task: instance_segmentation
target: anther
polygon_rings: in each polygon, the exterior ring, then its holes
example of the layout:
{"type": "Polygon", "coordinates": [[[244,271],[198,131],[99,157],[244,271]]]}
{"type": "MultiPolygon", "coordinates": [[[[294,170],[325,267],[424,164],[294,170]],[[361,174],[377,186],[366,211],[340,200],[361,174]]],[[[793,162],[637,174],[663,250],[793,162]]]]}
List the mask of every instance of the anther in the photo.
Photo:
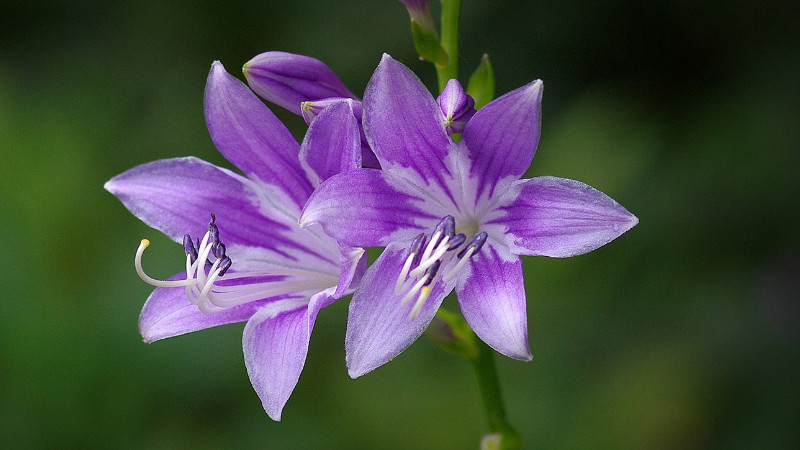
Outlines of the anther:
{"type": "Polygon", "coordinates": [[[215,223],[215,214],[211,212],[211,219],[208,226],[209,231],[211,239],[215,246],[220,243],[219,236],[219,230],[215,223]]]}
{"type": "Polygon", "coordinates": [[[448,251],[451,251],[456,249],[460,246],[466,241],[466,236],[462,233],[458,233],[460,234],[455,235],[449,240],[448,247],[448,251]]]}
{"type": "Polygon", "coordinates": [[[197,260],[198,255],[197,251],[198,251],[198,246],[196,246],[189,234],[185,234],[183,240],[183,244],[185,252],[189,257],[192,264],[197,260]]]}
{"type": "Polygon", "coordinates": [[[443,218],[437,225],[434,230],[434,234],[440,230],[444,236],[453,236],[455,233],[455,221],[452,215],[448,215],[443,218]]]}
{"type": "Polygon", "coordinates": [[[433,280],[437,273],[441,265],[441,262],[437,260],[431,266],[428,270],[425,275],[426,282],[422,286],[429,286],[433,280]]]}
{"type": "Polygon", "coordinates": [[[488,236],[486,232],[482,231],[474,236],[472,239],[462,251],[457,254],[458,258],[462,258],[469,248],[473,248],[472,254],[476,254],[482,247],[486,241],[488,236]]]}
{"type": "Polygon", "coordinates": [[[426,239],[426,235],[423,233],[421,233],[415,237],[411,244],[409,248],[409,252],[414,255],[414,259],[412,261],[412,265],[419,263],[421,256],[421,251],[425,245],[426,239]]]}
{"type": "Polygon", "coordinates": [[[459,260],[451,270],[442,276],[443,282],[448,282],[454,278],[462,269],[470,258],[479,252],[486,241],[488,236],[486,232],[481,232],[476,235],[473,238],[457,256],[459,260]]]}

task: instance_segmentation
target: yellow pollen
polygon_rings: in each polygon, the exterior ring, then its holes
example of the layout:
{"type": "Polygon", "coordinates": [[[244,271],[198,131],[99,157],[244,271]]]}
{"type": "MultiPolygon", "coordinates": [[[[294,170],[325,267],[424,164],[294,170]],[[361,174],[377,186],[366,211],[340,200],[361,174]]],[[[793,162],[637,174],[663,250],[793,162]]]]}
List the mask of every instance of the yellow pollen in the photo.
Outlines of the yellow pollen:
{"type": "Polygon", "coordinates": [[[142,244],[145,248],[149,247],[150,243],[151,242],[147,239],[142,239],[141,242],[141,246],[142,244]]]}
{"type": "Polygon", "coordinates": [[[428,286],[424,286],[421,290],[426,296],[430,294],[431,288],[428,286]]]}

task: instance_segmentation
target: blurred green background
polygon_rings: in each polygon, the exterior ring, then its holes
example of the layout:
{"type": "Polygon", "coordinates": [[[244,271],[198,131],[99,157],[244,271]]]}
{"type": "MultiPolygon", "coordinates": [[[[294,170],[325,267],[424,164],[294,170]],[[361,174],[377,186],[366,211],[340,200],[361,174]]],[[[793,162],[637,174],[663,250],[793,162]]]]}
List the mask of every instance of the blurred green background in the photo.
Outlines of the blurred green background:
{"type": "MultiPolygon", "coordinates": [[[[612,196],[640,218],[640,225],[613,243],[587,255],[563,260],[525,258],[532,363],[496,358],[510,419],[519,429],[528,448],[565,449],[800,448],[800,212],[800,121],[800,21],[792,2],[696,1],[564,1],[560,2],[464,0],[460,64],[464,81],[486,51],[493,60],[500,94],[540,77],[545,83],[542,141],[529,175],[550,174],[585,181],[612,196]]],[[[347,300],[326,309],[318,320],[305,370],[279,424],[269,421],[248,381],[241,354],[241,325],[228,326],[145,345],[136,331],[138,313],[151,288],[136,277],[131,260],[142,236],[153,240],[147,263],[152,274],[169,276],[183,264],[182,250],[132,217],[101,185],[115,174],[153,159],[192,155],[230,167],[216,152],[206,132],[202,109],[204,83],[212,60],[219,59],[239,78],[241,65],[257,53],[274,49],[306,54],[325,60],[355,93],[362,92],[383,51],[410,65],[430,87],[436,83],[432,69],[414,58],[405,8],[395,0],[304,1],[4,1],[0,15],[0,234],[3,238],[0,269],[0,447],[215,448],[475,448],[486,428],[475,384],[467,364],[422,339],[388,365],[353,382],[346,376],[343,342],[347,300]]],[[[299,137],[306,126],[299,117],[274,109],[299,137]]]]}

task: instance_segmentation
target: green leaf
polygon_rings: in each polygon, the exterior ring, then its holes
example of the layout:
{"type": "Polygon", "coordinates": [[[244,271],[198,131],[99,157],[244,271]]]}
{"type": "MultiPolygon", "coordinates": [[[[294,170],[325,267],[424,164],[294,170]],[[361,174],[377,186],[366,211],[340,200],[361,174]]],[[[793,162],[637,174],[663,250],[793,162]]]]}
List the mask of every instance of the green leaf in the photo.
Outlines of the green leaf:
{"type": "Polygon", "coordinates": [[[488,54],[484,54],[478,67],[470,77],[467,89],[467,94],[471,96],[475,102],[475,108],[478,109],[490,102],[494,97],[494,92],[495,82],[493,70],[488,54]]]}
{"type": "Polygon", "coordinates": [[[416,51],[421,58],[430,62],[436,65],[446,65],[449,61],[449,56],[442,46],[436,33],[430,30],[425,28],[415,21],[411,20],[411,25],[412,35],[416,51]]]}

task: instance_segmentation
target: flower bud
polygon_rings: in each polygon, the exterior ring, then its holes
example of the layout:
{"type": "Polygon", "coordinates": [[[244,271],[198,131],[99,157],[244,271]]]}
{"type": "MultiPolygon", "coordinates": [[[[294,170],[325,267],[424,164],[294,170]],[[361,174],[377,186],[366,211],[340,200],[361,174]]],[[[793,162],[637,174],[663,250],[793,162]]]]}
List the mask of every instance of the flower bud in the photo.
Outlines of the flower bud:
{"type": "Polygon", "coordinates": [[[462,133],[467,122],[475,113],[474,100],[470,96],[466,94],[460,83],[455,79],[451,79],[437,99],[439,105],[443,114],[443,119],[447,134],[462,133]]]}
{"type": "Polygon", "coordinates": [[[343,97],[357,99],[327,65],[317,59],[307,56],[275,51],[258,54],[244,65],[243,72],[251,89],[264,99],[299,115],[301,114],[301,103],[305,101],[323,99],[333,97],[343,97]]]}

